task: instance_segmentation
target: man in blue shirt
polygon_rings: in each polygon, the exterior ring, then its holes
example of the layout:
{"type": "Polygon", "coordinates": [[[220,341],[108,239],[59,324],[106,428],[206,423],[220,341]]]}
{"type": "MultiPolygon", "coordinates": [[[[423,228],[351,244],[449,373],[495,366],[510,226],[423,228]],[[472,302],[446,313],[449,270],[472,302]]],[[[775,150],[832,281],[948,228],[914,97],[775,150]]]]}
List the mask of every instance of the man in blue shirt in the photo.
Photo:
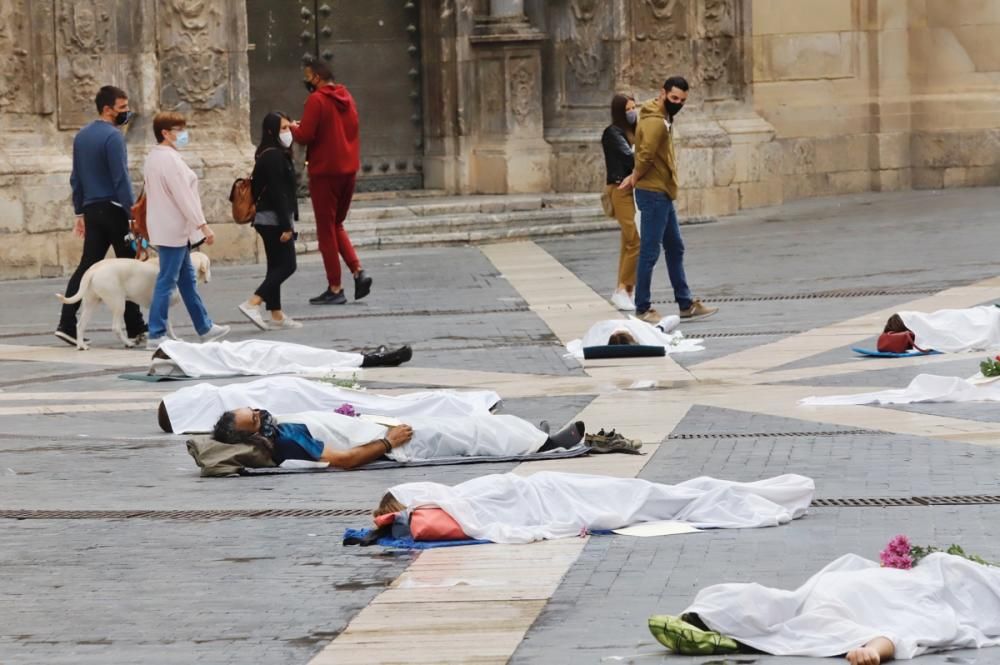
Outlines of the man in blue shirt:
{"type": "MultiPolygon", "coordinates": [[[[134,200],[128,169],[126,143],[119,128],[131,119],[127,94],[115,86],[104,86],[98,92],[95,101],[99,117],[79,131],[73,143],[73,166],[70,181],[76,218],[74,233],[85,240],[80,263],[68,283],[65,294],[71,296],[77,294],[82,276],[92,265],[105,258],[109,247],[113,247],[115,255],[120,258],[135,258],[135,249],[126,238],[129,232],[129,221],[134,200]]],[[[55,336],[73,346],[77,346],[77,303],[63,305],[59,324],[55,336]]],[[[137,304],[126,302],[125,321],[128,337],[139,344],[148,329],[137,304]]]]}

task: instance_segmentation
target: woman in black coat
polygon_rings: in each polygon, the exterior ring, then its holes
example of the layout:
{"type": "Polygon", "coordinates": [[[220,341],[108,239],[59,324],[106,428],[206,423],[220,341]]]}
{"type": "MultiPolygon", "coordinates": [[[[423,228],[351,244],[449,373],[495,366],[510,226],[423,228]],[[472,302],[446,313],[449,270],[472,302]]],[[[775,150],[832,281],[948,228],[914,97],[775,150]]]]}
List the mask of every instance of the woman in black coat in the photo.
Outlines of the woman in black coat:
{"type": "Polygon", "coordinates": [[[253,295],[237,308],[261,330],[288,328],[301,328],[302,324],[285,315],[281,307],[281,286],[296,270],[295,238],[294,223],[298,218],[295,172],[291,152],[292,137],[287,116],[280,112],[271,112],[263,118],[261,140],[256,152],[256,161],[252,176],[253,194],[257,203],[253,227],[261,238],[266,254],[267,272],[263,281],[253,295]],[[271,315],[270,321],[266,321],[259,310],[263,302],[271,315]]]}
{"type": "Polygon", "coordinates": [[[611,299],[612,304],[621,311],[634,311],[633,292],[636,281],[636,271],[640,245],[640,240],[635,221],[636,210],[632,190],[620,190],[618,185],[633,172],[634,164],[634,139],[638,111],[633,97],[617,93],[611,101],[611,113],[612,123],[603,131],[602,142],[607,172],[606,179],[606,196],[610,197],[615,217],[621,228],[621,243],[618,269],[617,288],[611,299]]]}

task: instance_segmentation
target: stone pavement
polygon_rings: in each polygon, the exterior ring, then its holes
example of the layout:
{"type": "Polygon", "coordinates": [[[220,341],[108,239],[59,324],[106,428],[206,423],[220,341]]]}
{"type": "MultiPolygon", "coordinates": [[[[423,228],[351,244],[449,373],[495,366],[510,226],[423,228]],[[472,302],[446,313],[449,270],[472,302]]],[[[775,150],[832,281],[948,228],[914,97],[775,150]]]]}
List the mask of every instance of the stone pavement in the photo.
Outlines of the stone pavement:
{"type": "MultiPolygon", "coordinates": [[[[855,196],[790,204],[684,230],[690,279],[697,294],[724,307],[715,318],[684,324],[685,334],[706,337],[706,352],[654,360],[581,363],[563,358],[561,344],[612,312],[600,296],[612,288],[618,238],[612,233],[504,245],[367,252],[361,256],[376,281],[372,297],[340,309],[317,309],[303,303],[321,287],[321,266],[308,257],[286,287],[287,310],[308,325],[301,330],[267,334],[277,339],[345,349],[411,342],[415,360],[398,370],[365,370],[358,379],[377,389],[494,386],[505,398],[505,412],[562,423],[580,414],[592,429],[612,425],[648,443],[646,457],[610,456],[519,465],[507,463],[231,479],[200,479],[179,438],[157,431],[150,406],[179,385],[127,382],[116,374],[142,369],[148,353],[117,350],[104,311],[92,331],[93,351],[79,353],[51,338],[64,279],[0,283],[0,509],[62,510],[62,519],[0,520],[0,663],[346,663],[350,662],[683,663],[708,661],[669,656],[655,645],[644,625],[648,614],[680,611],[700,587],[724,580],[794,586],[837,555],[852,552],[871,557],[897,532],[929,544],[959,543],[987,558],[1000,559],[994,532],[998,505],[815,508],[806,518],[786,527],[646,539],[601,536],[520,546],[483,546],[414,554],[343,548],[338,537],[392,484],[421,479],[454,483],[486,473],[554,468],[677,482],[703,473],[745,481],[792,471],[816,478],[819,499],[997,494],[1000,477],[1000,418],[988,404],[805,408],[796,405],[800,397],[900,387],[920,371],[962,376],[974,373],[979,355],[887,360],[856,360],[847,347],[870,342],[892,310],[970,306],[1000,297],[994,257],[1000,234],[993,221],[996,189],[855,196]],[[289,509],[339,509],[337,517],[112,517],[100,511],[289,509]],[[652,390],[629,390],[636,380],[652,382],[652,390]]],[[[233,340],[258,335],[234,310],[263,274],[260,266],[218,267],[202,291],[216,320],[235,324],[233,340]]],[[[989,651],[923,657],[925,663],[989,663],[1000,655],[989,651]]],[[[671,308],[661,265],[653,294],[663,312],[671,308]]],[[[746,655],[726,662],[810,662],[746,655]]],[[[193,334],[181,310],[176,311],[181,336],[193,334]]]]}

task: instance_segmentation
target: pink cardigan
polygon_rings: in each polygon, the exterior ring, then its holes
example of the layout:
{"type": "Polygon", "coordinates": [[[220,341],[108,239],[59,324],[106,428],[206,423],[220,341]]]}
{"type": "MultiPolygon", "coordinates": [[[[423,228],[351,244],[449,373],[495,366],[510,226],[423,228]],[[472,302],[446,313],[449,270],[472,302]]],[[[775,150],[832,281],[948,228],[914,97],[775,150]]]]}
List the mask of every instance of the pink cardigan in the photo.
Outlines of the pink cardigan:
{"type": "Polygon", "coordinates": [[[177,150],[161,143],[150,151],[144,164],[145,191],[147,199],[147,224],[150,243],[155,246],[182,247],[203,237],[199,227],[206,223],[198,190],[198,177],[185,163],[177,150]]]}

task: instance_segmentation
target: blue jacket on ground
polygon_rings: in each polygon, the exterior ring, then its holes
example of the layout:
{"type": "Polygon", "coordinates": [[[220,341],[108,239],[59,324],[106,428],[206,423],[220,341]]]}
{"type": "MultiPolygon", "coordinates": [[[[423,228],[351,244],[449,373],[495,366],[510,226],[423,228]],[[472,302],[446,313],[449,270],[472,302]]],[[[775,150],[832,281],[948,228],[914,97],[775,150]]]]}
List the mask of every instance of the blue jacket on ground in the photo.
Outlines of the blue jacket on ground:
{"type": "Polygon", "coordinates": [[[83,208],[91,204],[109,201],[120,204],[131,217],[131,208],[134,203],[133,192],[128,170],[127,151],[123,134],[111,123],[96,119],[77,133],[73,145],[73,167],[70,180],[74,209],[77,215],[83,215],[83,208]]]}

